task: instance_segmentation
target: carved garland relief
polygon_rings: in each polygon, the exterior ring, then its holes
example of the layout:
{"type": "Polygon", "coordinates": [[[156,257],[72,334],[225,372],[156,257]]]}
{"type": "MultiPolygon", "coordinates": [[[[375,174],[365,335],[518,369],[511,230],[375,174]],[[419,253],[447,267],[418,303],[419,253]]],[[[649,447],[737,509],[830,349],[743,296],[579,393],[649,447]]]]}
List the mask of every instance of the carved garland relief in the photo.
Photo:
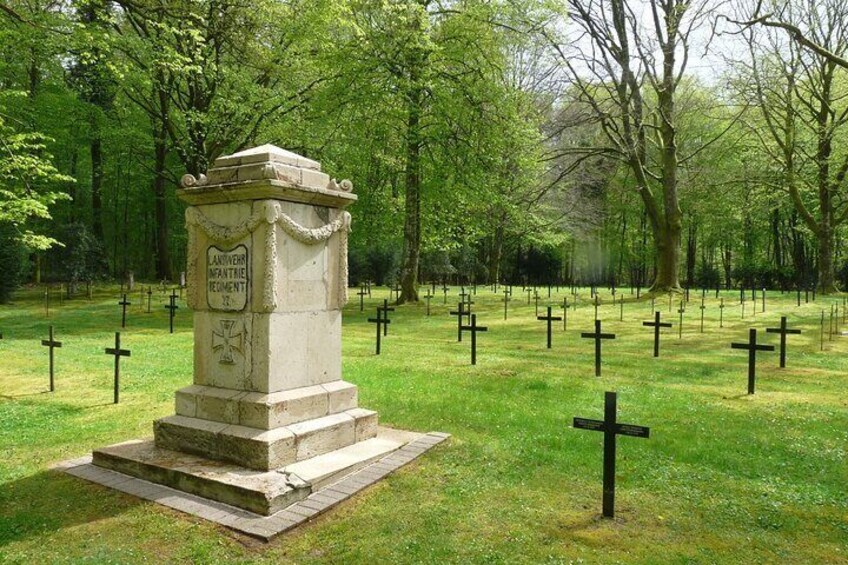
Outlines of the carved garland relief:
{"type": "MultiPolygon", "coordinates": [[[[344,306],[347,302],[348,264],[347,257],[351,215],[343,210],[335,220],[317,228],[308,228],[299,224],[283,212],[278,202],[264,201],[260,209],[242,222],[234,226],[224,226],[211,221],[195,207],[189,207],[186,211],[186,221],[188,228],[188,259],[187,272],[189,281],[196,281],[198,253],[195,228],[200,229],[209,239],[218,244],[227,247],[235,243],[255,231],[263,222],[271,226],[279,226],[284,232],[297,241],[309,245],[324,242],[338,231],[340,235],[339,264],[339,272],[337,293],[340,306],[344,306]]],[[[278,305],[277,288],[277,245],[275,228],[266,230],[264,276],[262,302],[262,312],[273,312],[278,305]]],[[[242,246],[237,246],[231,249],[224,250],[214,247],[219,252],[215,256],[232,263],[242,260],[240,255],[232,256],[233,252],[242,246]]],[[[197,285],[193,284],[188,286],[188,301],[193,307],[197,307],[197,285]]],[[[234,284],[240,281],[240,277],[236,277],[237,281],[227,281],[228,286],[220,288],[232,289],[234,284]]],[[[222,310],[241,310],[232,304],[222,310]]],[[[209,306],[215,308],[211,301],[209,306]]],[[[245,262],[247,249],[244,252],[245,262]]]]}

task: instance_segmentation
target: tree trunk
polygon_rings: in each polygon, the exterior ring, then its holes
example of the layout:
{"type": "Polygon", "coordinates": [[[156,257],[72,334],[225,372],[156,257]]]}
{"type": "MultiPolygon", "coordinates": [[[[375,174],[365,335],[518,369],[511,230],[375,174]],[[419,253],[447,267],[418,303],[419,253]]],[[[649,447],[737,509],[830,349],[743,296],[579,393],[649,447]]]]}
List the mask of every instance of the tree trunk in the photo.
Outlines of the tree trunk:
{"type": "Polygon", "coordinates": [[[492,285],[500,281],[500,266],[503,250],[503,226],[499,225],[495,230],[494,237],[492,244],[492,249],[490,257],[489,272],[489,278],[488,282],[492,285]]]}
{"type": "Polygon", "coordinates": [[[102,186],[104,175],[102,153],[102,143],[99,128],[95,123],[97,119],[95,116],[92,123],[92,138],[90,142],[91,172],[91,195],[92,217],[92,232],[97,241],[104,244],[104,236],[102,220],[102,186]]]}
{"type": "Polygon", "coordinates": [[[660,293],[674,291],[680,291],[679,278],[679,269],[681,238],[681,231],[679,227],[675,230],[663,230],[664,234],[659,237],[655,237],[655,243],[657,251],[656,262],[656,274],[653,286],[651,288],[651,292],[660,293]]]}
{"type": "Polygon", "coordinates": [[[823,229],[819,235],[818,240],[818,289],[821,294],[828,294],[838,292],[834,272],[833,250],[834,246],[834,235],[832,229],[823,229]]]}
{"type": "Polygon", "coordinates": [[[167,154],[166,135],[164,128],[156,130],[154,137],[154,150],[155,154],[153,187],[154,197],[154,216],[156,236],[156,275],[159,280],[171,279],[171,270],[168,240],[166,196],[166,184],[165,167],[167,154]]]}
{"type": "Polygon", "coordinates": [[[401,294],[398,300],[399,304],[418,301],[418,275],[420,254],[421,222],[420,204],[421,200],[421,121],[424,91],[419,85],[410,90],[408,97],[409,102],[406,138],[405,204],[404,233],[404,240],[401,273],[401,294]]]}
{"type": "Polygon", "coordinates": [[[695,273],[697,253],[696,232],[696,224],[690,217],[690,222],[688,227],[687,240],[686,273],[686,283],[689,288],[693,288],[695,281],[695,273]]]}

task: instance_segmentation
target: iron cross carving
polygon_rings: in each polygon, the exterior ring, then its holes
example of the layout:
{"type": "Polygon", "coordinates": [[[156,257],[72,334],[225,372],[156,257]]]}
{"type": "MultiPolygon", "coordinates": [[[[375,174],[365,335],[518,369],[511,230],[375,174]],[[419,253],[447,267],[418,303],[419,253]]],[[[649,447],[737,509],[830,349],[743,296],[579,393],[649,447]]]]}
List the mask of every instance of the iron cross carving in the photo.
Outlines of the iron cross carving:
{"type": "Polygon", "coordinates": [[[234,332],[234,328],[237,320],[227,319],[222,319],[220,322],[220,331],[213,330],[212,349],[216,352],[221,350],[221,355],[219,361],[220,364],[235,364],[233,356],[233,350],[243,355],[243,331],[234,332]]]}

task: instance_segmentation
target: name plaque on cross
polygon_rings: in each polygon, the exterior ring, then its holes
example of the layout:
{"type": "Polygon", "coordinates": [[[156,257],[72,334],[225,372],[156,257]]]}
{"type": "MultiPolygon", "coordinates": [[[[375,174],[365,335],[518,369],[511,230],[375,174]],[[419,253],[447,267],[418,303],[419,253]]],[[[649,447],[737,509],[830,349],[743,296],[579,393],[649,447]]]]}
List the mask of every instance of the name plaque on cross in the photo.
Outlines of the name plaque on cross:
{"type": "Polygon", "coordinates": [[[226,311],[241,311],[247,306],[249,262],[248,251],[246,245],[239,245],[229,250],[223,250],[213,245],[207,249],[207,303],[211,309],[226,311]]]}

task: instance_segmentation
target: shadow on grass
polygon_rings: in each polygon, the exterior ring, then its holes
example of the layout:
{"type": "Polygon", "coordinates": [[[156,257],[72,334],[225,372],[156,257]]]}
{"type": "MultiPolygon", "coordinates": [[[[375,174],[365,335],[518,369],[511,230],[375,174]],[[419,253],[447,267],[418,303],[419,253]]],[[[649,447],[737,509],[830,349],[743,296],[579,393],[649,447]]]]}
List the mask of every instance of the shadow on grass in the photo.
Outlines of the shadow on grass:
{"type": "Polygon", "coordinates": [[[0,489],[0,547],[16,542],[30,539],[71,527],[114,517],[144,503],[144,501],[63,473],[57,470],[46,470],[2,485],[0,489]]]}

